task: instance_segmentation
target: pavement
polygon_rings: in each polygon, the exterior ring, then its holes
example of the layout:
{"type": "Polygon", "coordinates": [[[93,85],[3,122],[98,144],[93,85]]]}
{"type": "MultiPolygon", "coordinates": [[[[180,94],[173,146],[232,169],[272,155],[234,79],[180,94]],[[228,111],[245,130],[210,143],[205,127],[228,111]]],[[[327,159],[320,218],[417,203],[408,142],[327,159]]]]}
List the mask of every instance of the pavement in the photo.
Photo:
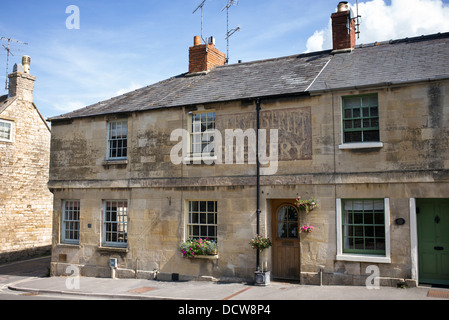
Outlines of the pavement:
{"type": "MultiPolygon", "coordinates": [[[[2,284],[10,290],[36,295],[42,295],[51,294],[77,296],[82,299],[160,300],[201,301],[240,301],[311,300],[444,300],[449,301],[449,289],[428,287],[404,288],[381,287],[377,289],[369,289],[365,287],[343,286],[314,286],[283,282],[273,282],[267,286],[257,286],[247,283],[229,283],[205,281],[165,281],[134,279],[121,279],[78,277],[46,277],[35,268],[33,272],[26,272],[26,264],[19,263],[0,267],[0,278],[14,273],[7,270],[19,270],[22,276],[13,278],[7,283],[2,284]]],[[[31,261],[31,269],[34,262],[43,269],[50,258],[46,257],[31,261]]]]}
{"type": "Polygon", "coordinates": [[[242,283],[227,283],[198,281],[178,282],[170,282],[135,279],[119,279],[60,277],[52,277],[48,278],[31,278],[11,284],[7,287],[12,290],[37,294],[64,294],[103,298],[120,299],[177,300],[320,300],[411,300],[442,299],[428,296],[429,291],[445,292],[449,300],[449,289],[426,288],[422,287],[405,289],[386,287],[370,290],[365,287],[327,286],[309,286],[289,283],[273,282],[265,287],[242,283]]]}

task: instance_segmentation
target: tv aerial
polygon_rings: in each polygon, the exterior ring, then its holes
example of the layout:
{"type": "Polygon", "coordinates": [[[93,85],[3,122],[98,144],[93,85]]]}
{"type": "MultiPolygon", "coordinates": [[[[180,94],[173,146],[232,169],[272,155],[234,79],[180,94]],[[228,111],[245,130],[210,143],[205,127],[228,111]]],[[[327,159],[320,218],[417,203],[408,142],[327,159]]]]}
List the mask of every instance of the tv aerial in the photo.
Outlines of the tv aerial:
{"type": "Polygon", "coordinates": [[[356,0],[356,14],[354,14],[354,12],[351,8],[349,11],[348,31],[348,33],[349,33],[352,27],[351,24],[353,20],[356,23],[354,24],[355,30],[355,34],[357,34],[357,37],[359,40],[360,36],[360,29],[361,19],[361,15],[359,15],[359,7],[358,0],[356,0]]]}
{"type": "Polygon", "coordinates": [[[235,28],[230,30],[229,27],[229,9],[233,6],[237,6],[238,4],[238,0],[229,0],[227,4],[222,10],[222,13],[225,9],[227,13],[227,31],[226,35],[227,45],[227,49],[226,64],[230,63],[229,62],[229,38],[235,33],[239,31],[240,31],[240,27],[235,28]]]}
{"type": "Polygon", "coordinates": [[[201,4],[194,10],[192,14],[195,14],[200,8],[201,10],[201,38],[203,42],[205,42],[203,38],[203,8],[205,4],[205,2],[208,0],[203,0],[201,4]]]}
{"type": "Polygon", "coordinates": [[[3,48],[6,50],[7,54],[6,71],[5,90],[8,90],[9,88],[8,80],[9,68],[9,57],[10,55],[14,56],[14,55],[11,51],[11,43],[16,43],[24,45],[28,45],[29,44],[15,39],[5,37],[1,37],[0,40],[4,40],[8,42],[7,46],[6,46],[2,44],[3,48]]]}

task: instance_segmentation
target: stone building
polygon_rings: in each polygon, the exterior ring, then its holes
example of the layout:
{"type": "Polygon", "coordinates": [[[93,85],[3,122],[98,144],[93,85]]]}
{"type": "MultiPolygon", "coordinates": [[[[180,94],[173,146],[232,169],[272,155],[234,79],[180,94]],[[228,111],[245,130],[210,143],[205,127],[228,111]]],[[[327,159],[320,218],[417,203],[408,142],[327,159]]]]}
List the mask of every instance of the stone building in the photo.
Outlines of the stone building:
{"type": "MultiPolygon", "coordinates": [[[[338,28],[353,25],[345,4],[340,2],[338,11],[332,15],[335,47],[331,50],[229,65],[211,65],[52,119],[51,165],[49,186],[54,194],[52,274],[65,274],[68,266],[76,265],[85,276],[111,276],[110,259],[117,259],[117,276],[172,279],[215,278],[223,280],[251,280],[256,269],[270,270],[272,278],[300,280],[303,284],[330,284],[363,285],[372,279],[380,279],[380,285],[431,283],[448,283],[449,279],[449,137],[449,33],[360,45],[355,44],[354,28],[338,28]],[[180,242],[197,237],[217,239],[218,255],[188,259],[181,257],[180,242]],[[259,255],[248,244],[257,232],[271,238],[273,246],[259,255]],[[300,211],[295,200],[316,199],[319,206],[308,213],[300,211]],[[300,226],[314,226],[313,232],[300,232],[300,226]],[[259,153],[253,144],[258,132],[259,153]]],[[[209,61],[207,46],[194,49],[196,69],[201,51],[204,61],[209,61]]],[[[201,46],[196,38],[193,47],[201,46]]]]}
{"type": "Polygon", "coordinates": [[[47,186],[49,175],[50,143],[51,133],[48,125],[33,102],[33,91],[36,78],[29,73],[30,57],[23,56],[23,65],[15,66],[14,72],[9,75],[9,94],[0,97],[0,255],[1,262],[50,251],[51,245],[53,196],[47,186]]]}

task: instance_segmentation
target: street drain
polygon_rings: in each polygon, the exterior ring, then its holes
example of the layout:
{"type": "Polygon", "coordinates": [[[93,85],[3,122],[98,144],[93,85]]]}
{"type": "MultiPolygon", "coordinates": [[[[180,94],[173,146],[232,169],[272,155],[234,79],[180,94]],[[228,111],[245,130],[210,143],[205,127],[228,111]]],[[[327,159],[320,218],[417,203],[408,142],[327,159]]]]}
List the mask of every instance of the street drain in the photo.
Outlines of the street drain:
{"type": "Polygon", "coordinates": [[[156,290],[156,288],[148,287],[140,287],[142,288],[133,289],[128,291],[128,292],[141,294],[144,293],[154,290],[156,290]]]}
{"type": "Polygon", "coordinates": [[[444,291],[430,290],[429,289],[427,297],[440,298],[449,299],[449,291],[444,291]]]}

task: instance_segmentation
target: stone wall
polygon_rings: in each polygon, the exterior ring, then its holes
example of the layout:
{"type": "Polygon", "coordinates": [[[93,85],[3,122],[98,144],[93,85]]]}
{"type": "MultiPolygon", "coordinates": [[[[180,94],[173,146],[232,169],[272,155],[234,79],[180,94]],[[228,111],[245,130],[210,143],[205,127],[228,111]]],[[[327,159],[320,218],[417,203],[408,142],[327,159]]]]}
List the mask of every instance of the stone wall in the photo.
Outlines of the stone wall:
{"type": "Polygon", "coordinates": [[[0,142],[0,261],[5,261],[20,258],[47,251],[51,245],[52,215],[52,195],[47,188],[49,163],[50,131],[32,103],[17,98],[9,107],[0,114],[0,118],[13,121],[13,142],[0,142]]]}

